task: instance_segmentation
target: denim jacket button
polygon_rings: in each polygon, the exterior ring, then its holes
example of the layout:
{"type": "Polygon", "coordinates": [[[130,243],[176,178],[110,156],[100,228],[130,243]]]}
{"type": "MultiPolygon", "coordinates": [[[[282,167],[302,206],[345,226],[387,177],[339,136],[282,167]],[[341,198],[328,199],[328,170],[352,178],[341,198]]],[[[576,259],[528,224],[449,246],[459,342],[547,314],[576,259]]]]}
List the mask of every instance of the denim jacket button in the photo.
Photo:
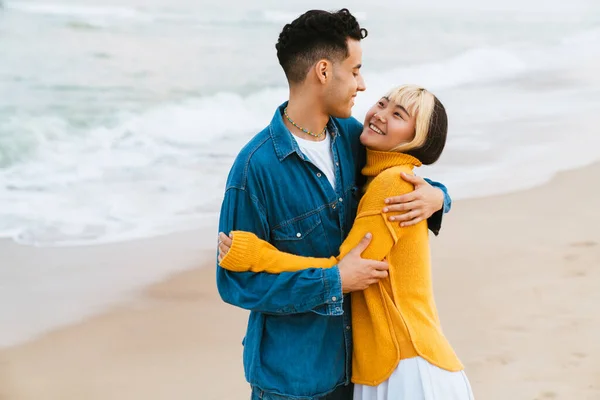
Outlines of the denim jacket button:
{"type": "Polygon", "coordinates": [[[321,177],[323,175],[321,173],[317,173],[317,177],[321,177]]]}
{"type": "Polygon", "coordinates": [[[332,297],[332,301],[335,301],[333,302],[337,301],[337,297],[333,296],[335,297],[332,297]]]}
{"type": "Polygon", "coordinates": [[[340,198],[338,199],[340,203],[343,202],[343,198],[340,198]]]}
{"type": "Polygon", "coordinates": [[[302,236],[300,232],[299,232],[295,235],[299,238],[302,236]]]}

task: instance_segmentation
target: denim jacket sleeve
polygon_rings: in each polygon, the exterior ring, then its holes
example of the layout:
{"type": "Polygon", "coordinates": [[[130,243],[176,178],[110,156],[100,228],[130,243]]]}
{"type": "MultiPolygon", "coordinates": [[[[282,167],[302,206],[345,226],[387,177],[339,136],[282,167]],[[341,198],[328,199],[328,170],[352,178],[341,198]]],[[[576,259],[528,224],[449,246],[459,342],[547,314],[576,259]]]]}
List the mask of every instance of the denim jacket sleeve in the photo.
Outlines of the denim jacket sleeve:
{"type": "Polygon", "coordinates": [[[441,228],[443,215],[444,214],[449,212],[451,208],[452,204],[452,200],[450,196],[446,187],[442,184],[438,182],[432,181],[429,179],[425,178],[426,181],[433,186],[438,188],[442,190],[444,194],[444,201],[442,209],[437,211],[428,219],[428,226],[431,231],[437,236],[441,228]]]}
{"type": "MultiPolygon", "coordinates": [[[[341,281],[338,266],[329,269],[311,268],[302,271],[277,274],[246,272],[234,272],[223,269],[217,264],[217,286],[221,297],[225,302],[247,310],[273,314],[290,314],[311,312],[328,315],[341,315],[343,297],[341,281]]],[[[258,200],[244,189],[232,187],[226,191],[220,215],[219,231],[227,233],[236,229],[251,232],[268,242],[270,234],[265,212],[258,200]]]]}

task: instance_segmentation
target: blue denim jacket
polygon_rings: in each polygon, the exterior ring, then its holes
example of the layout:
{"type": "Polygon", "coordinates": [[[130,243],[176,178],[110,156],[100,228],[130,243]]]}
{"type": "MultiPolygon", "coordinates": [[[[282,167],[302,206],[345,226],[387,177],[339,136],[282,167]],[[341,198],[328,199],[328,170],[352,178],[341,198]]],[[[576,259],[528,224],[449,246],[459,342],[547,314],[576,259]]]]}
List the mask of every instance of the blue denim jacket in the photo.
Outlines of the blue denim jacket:
{"type": "MultiPolygon", "coordinates": [[[[283,251],[305,256],[328,257],[338,254],[338,249],[353,225],[360,195],[359,185],[363,182],[360,171],[365,161],[365,150],[358,140],[363,127],[355,118],[343,119],[331,118],[328,125],[334,162],[336,185],[335,191],[325,175],[304,156],[282,120],[284,104],[277,109],[270,125],[257,135],[241,150],[229,174],[220,217],[219,230],[227,233],[233,230],[250,231],[283,251]]],[[[329,393],[339,386],[350,383],[352,339],[349,298],[343,294],[338,267],[327,269],[310,268],[299,272],[277,274],[227,271],[217,266],[217,284],[221,297],[225,302],[251,311],[244,343],[243,359],[246,378],[249,383],[265,392],[291,399],[315,399],[329,393]]],[[[441,211],[430,218],[430,228],[437,233],[441,224],[441,211]]],[[[444,212],[449,210],[451,202],[444,185],[434,183],[446,193],[444,212]]]]}

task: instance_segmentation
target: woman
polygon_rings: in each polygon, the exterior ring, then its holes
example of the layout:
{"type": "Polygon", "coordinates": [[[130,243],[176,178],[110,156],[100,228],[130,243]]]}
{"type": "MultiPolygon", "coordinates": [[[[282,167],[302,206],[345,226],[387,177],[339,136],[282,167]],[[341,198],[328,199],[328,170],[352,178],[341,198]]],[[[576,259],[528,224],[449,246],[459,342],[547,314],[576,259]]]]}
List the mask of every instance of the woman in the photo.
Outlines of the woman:
{"type": "Polygon", "coordinates": [[[229,270],[278,273],[315,267],[332,268],[369,233],[373,235],[372,243],[361,256],[376,260],[387,260],[389,264],[389,275],[364,291],[352,293],[353,349],[354,400],[414,400],[418,399],[471,400],[473,396],[462,365],[442,332],[434,300],[432,287],[427,222],[423,221],[414,226],[402,227],[389,221],[390,214],[383,212],[384,199],[413,191],[412,185],[397,178],[400,172],[412,173],[415,167],[434,163],[442,153],[447,136],[447,117],[444,107],[434,95],[421,87],[406,85],[392,90],[372,107],[367,114],[360,140],[367,149],[367,163],[362,172],[368,179],[353,227],[340,249],[340,256],[327,259],[302,257],[282,252],[248,232],[233,232],[232,247],[219,264],[229,270]]]}

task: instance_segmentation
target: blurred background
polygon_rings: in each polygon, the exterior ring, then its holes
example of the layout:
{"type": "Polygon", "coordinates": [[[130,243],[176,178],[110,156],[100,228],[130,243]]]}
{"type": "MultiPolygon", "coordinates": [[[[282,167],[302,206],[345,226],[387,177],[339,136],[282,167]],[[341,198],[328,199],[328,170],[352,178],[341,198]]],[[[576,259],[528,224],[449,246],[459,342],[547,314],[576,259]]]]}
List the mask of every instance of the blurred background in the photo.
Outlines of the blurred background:
{"type": "MultiPolygon", "coordinates": [[[[219,372],[234,369],[240,387],[244,387],[240,356],[245,317],[220,303],[214,285],[214,252],[219,208],[228,171],[239,149],[270,121],[276,107],[287,99],[286,80],[275,55],[275,42],[283,26],[308,9],[349,9],[370,33],[363,43],[363,71],[368,91],[359,94],[353,115],[361,121],[371,104],[393,86],[410,82],[428,87],[445,103],[450,121],[448,146],[439,162],[417,172],[446,184],[457,205],[448,218],[433,259],[439,260],[441,314],[473,378],[475,392],[485,394],[481,398],[600,399],[600,348],[593,358],[586,352],[600,333],[600,321],[587,318],[597,313],[598,264],[598,193],[600,149],[600,2],[596,0],[505,0],[497,3],[474,0],[367,1],[181,0],[0,0],[0,347],[13,346],[105,310],[166,277],[205,265],[207,270],[155,291],[153,301],[170,301],[169,316],[183,313],[179,301],[198,301],[177,323],[153,313],[148,324],[130,316],[109,319],[108,326],[125,326],[141,335],[120,342],[128,352],[140,344],[135,340],[169,326],[204,337],[209,349],[173,335],[167,342],[182,344],[175,354],[162,338],[147,342],[164,353],[156,358],[78,359],[61,369],[52,364],[66,354],[85,354],[93,348],[112,354],[97,326],[10,356],[0,352],[0,398],[89,399],[93,391],[74,391],[69,376],[95,366],[81,381],[116,389],[97,398],[172,398],[172,393],[115,395],[124,383],[101,374],[162,364],[174,374],[168,357],[197,351],[197,362],[219,372]],[[549,350],[555,357],[514,370],[505,349],[521,349],[530,361],[549,350]],[[556,184],[522,196],[516,192],[548,183],[557,173],[596,164],[556,184]],[[522,397],[497,391],[494,381],[519,382],[526,377],[534,382],[521,388],[522,397]],[[583,350],[552,353],[565,342],[586,344],[583,350]],[[216,358],[229,354],[221,369],[205,362],[207,351],[216,358]],[[560,332],[550,342],[538,341],[546,332],[560,332]],[[226,330],[215,322],[217,317],[231,320],[226,330]],[[215,316],[210,323],[195,320],[199,315],[215,316]],[[570,398],[574,382],[584,391],[570,398]],[[553,367],[541,377],[535,374],[545,366],[553,367]],[[559,385],[550,392],[537,388],[545,385],[559,385]],[[585,338],[568,336],[577,331],[586,332],[585,338]],[[32,386],[47,394],[36,398],[32,386]],[[477,320],[479,328],[460,325],[477,320]],[[578,378],[564,379],[565,369],[578,378]],[[26,379],[36,376],[37,387],[26,379]],[[63,373],[64,381],[49,372],[63,373]],[[470,288],[457,295],[456,288],[470,288]]],[[[228,398],[216,389],[212,395],[177,398],[236,399],[248,397],[232,390],[228,398]]],[[[138,380],[151,381],[154,375],[139,373],[138,380]]]]}
{"type": "MultiPolygon", "coordinates": [[[[275,108],[287,98],[286,82],[273,49],[282,26],[307,9],[323,7],[322,1],[158,1],[124,0],[119,5],[89,0],[67,1],[33,1],[5,0],[0,15],[0,235],[22,243],[47,246],[114,241],[199,227],[218,210],[224,181],[233,157],[248,139],[269,123],[275,108]]],[[[600,3],[593,0],[556,1],[511,0],[491,3],[472,0],[401,2],[327,1],[328,8],[348,7],[370,32],[363,44],[367,92],[360,94],[353,113],[361,122],[368,107],[392,86],[407,83],[421,84],[438,94],[450,112],[450,145],[432,175],[450,185],[455,199],[509,191],[543,182],[558,170],[583,165],[600,158],[600,137],[581,126],[600,105],[600,3]],[[557,164],[555,156],[567,150],[570,159],[557,164]]]]}

